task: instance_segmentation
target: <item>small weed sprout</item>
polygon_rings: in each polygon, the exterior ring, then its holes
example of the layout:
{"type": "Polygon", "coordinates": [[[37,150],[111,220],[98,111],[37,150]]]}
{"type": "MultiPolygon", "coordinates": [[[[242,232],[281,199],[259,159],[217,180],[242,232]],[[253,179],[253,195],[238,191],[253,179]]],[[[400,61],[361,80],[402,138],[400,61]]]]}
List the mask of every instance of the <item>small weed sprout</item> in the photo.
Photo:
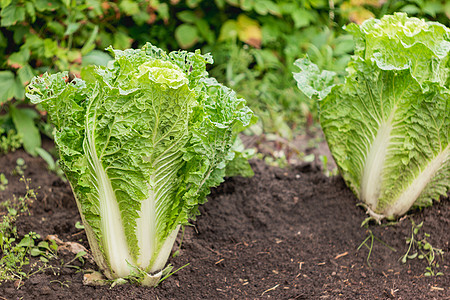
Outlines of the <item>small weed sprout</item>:
{"type": "Polygon", "coordinates": [[[15,151],[22,146],[23,143],[22,136],[16,133],[16,131],[11,129],[10,130],[6,130],[5,128],[0,127],[0,154],[5,154],[9,152],[13,152],[15,151]]]}
{"type": "Polygon", "coordinates": [[[20,214],[25,214],[29,213],[28,207],[36,198],[36,194],[34,190],[30,188],[30,180],[23,177],[19,179],[25,183],[26,192],[24,196],[16,197],[14,196],[12,200],[8,200],[1,203],[0,208],[0,248],[1,252],[0,261],[0,283],[5,281],[16,280],[20,282],[34,274],[49,268],[46,264],[50,258],[56,257],[56,253],[57,245],[44,241],[36,242],[41,238],[36,232],[30,232],[23,237],[19,242],[18,237],[17,228],[15,225],[15,221],[20,214]],[[25,266],[30,264],[30,256],[34,257],[39,256],[43,264],[34,264],[30,266],[28,271],[23,270],[25,266]]]}
{"type": "Polygon", "coordinates": [[[22,158],[18,158],[16,161],[16,165],[13,171],[12,172],[13,175],[24,176],[24,171],[27,167],[25,160],[22,158]]]}
{"type": "Polygon", "coordinates": [[[0,191],[2,191],[6,190],[8,184],[8,180],[5,175],[4,173],[0,173],[0,191]]]}
{"type": "Polygon", "coordinates": [[[338,170],[336,167],[331,170],[329,169],[328,162],[328,156],[324,155],[319,155],[319,159],[322,163],[322,170],[325,176],[330,177],[335,176],[338,174],[338,170]]]}
{"type": "Polygon", "coordinates": [[[441,272],[436,272],[439,267],[439,263],[436,259],[437,256],[440,256],[443,260],[443,250],[438,248],[434,248],[427,240],[431,235],[427,233],[423,233],[423,238],[421,239],[418,238],[419,232],[423,225],[423,221],[417,225],[411,218],[412,227],[411,232],[412,230],[411,237],[406,238],[406,242],[409,246],[406,252],[400,259],[402,263],[406,263],[408,259],[411,260],[417,258],[421,260],[425,259],[429,263],[425,270],[424,276],[434,276],[445,275],[441,272]]]}
{"type": "Polygon", "coordinates": [[[78,260],[83,266],[85,263],[85,261],[83,257],[87,254],[86,251],[79,251],[74,258],[68,262],[64,264],[64,267],[71,268],[73,268],[77,270],[77,272],[79,272],[83,271],[81,267],[76,265],[72,265],[71,263],[78,259],[78,260]]]}
{"type": "Polygon", "coordinates": [[[374,235],[372,231],[368,228],[368,224],[372,218],[371,217],[367,218],[362,222],[361,227],[363,227],[367,229],[367,236],[359,246],[358,245],[357,251],[358,251],[364,246],[369,250],[366,260],[369,267],[372,267],[369,260],[372,253],[374,242],[375,240],[379,242],[383,245],[391,250],[391,251],[395,252],[398,251],[394,248],[390,246],[379,238],[374,235]],[[370,240],[370,245],[368,245],[368,244],[370,240]]]}
{"type": "Polygon", "coordinates": [[[51,154],[42,148],[37,148],[36,151],[41,158],[47,163],[47,169],[52,172],[56,174],[59,178],[65,182],[67,181],[63,171],[60,167],[58,162],[54,160],[54,159],[51,154]]]}
{"type": "Polygon", "coordinates": [[[85,228],[83,224],[80,222],[78,220],[75,224],[75,228],[80,230],[84,230],[85,228]]]}
{"type": "Polygon", "coordinates": [[[48,283],[54,283],[59,284],[61,288],[67,287],[67,288],[69,287],[68,282],[69,284],[69,281],[65,281],[63,282],[59,280],[53,280],[48,283]]]}
{"type": "Polygon", "coordinates": [[[188,263],[184,265],[176,270],[172,272],[173,268],[174,267],[170,265],[163,270],[163,274],[161,279],[159,281],[157,285],[158,285],[169,277],[171,276],[182,269],[190,265],[190,263],[188,263]]]}

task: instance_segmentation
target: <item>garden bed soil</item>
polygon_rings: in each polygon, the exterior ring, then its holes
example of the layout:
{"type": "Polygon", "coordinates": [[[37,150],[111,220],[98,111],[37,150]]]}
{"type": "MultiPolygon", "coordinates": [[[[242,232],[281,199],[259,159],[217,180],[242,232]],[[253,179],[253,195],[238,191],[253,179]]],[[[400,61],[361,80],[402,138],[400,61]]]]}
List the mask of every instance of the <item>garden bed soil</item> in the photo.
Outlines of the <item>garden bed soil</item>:
{"type": "MultiPolygon", "coordinates": [[[[259,161],[252,161],[255,176],[251,178],[229,178],[209,195],[208,201],[201,209],[201,215],[186,228],[181,250],[178,241],[173,250],[179,250],[179,254],[168,261],[175,269],[186,266],[154,288],[128,284],[113,286],[83,286],[83,272],[78,269],[64,266],[76,256],[68,251],[59,251],[57,259],[50,260],[50,266],[22,281],[6,282],[0,284],[0,299],[221,299],[450,299],[450,202],[447,197],[432,207],[413,213],[391,226],[379,226],[372,223],[367,229],[360,226],[366,215],[340,177],[325,177],[317,166],[309,164],[291,166],[285,169],[270,167],[259,161]],[[411,235],[411,219],[417,223],[424,222],[419,238],[426,232],[432,235],[427,239],[433,246],[444,251],[438,271],[443,272],[442,276],[427,277],[423,275],[428,264],[425,260],[413,259],[404,264],[398,260],[407,250],[406,238],[411,235]],[[375,239],[368,266],[368,249],[364,246],[358,251],[358,247],[369,234],[370,229],[376,237],[396,250],[396,253],[375,239]]],[[[18,235],[22,236],[31,231],[37,232],[42,238],[55,234],[64,242],[75,242],[89,247],[83,230],[74,227],[80,219],[69,185],[53,173],[47,171],[43,160],[31,157],[22,150],[0,157],[1,171],[10,179],[6,191],[0,193],[0,201],[11,199],[13,194],[19,196],[25,193],[24,184],[17,175],[10,175],[18,157],[26,160],[25,178],[31,178],[31,186],[38,193],[37,198],[30,206],[30,215],[21,215],[17,221],[18,235]]],[[[70,262],[83,270],[96,269],[95,265],[86,258],[84,266],[77,260],[70,262]]],[[[33,264],[38,258],[31,258],[33,264]]]]}

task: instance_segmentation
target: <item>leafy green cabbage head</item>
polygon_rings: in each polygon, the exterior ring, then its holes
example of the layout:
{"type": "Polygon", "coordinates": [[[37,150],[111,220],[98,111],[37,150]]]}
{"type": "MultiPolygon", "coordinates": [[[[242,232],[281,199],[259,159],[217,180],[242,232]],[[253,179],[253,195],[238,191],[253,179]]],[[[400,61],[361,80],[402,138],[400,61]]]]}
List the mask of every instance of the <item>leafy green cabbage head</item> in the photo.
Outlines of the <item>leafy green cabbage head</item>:
{"type": "MultiPolygon", "coordinates": [[[[152,274],[163,269],[180,226],[198,214],[198,205],[205,201],[210,188],[222,183],[228,165],[236,159],[242,166],[236,169],[252,172],[244,158],[233,146],[236,142],[237,134],[254,121],[253,113],[235,93],[208,76],[205,65],[212,62],[210,55],[182,51],[167,53],[149,44],[140,49],[120,51],[109,48],[115,58],[108,67],[90,66],[82,69],[81,78],[68,82],[68,72],[34,78],[27,90],[27,95],[33,103],[38,103],[46,110],[55,128],[55,141],[60,153],[61,165],[71,184],[96,262],[109,278],[127,277],[136,274],[152,274]]],[[[144,279],[145,284],[155,284],[149,279],[144,279]]]]}
{"type": "Polygon", "coordinates": [[[321,71],[306,58],[297,60],[296,64],[302,71],[294,75],[301,90],[308,96],[317,98],[320,112],[320,122],[334,158],[347,184],[367,206],[371,215],[377,218],[401,216],[413,206],[426,206],[432,204],[432,200],[447,195],[450,185],[450,43],[450,29],[441,24],[408,17],[403,12],[364,22],[361,26],[354,24],[347,26],[346,30],[353,34],[355,42],[355,53],[348,66],[345,82],[336,84],[336,76],[332,72],[321,71]]]}

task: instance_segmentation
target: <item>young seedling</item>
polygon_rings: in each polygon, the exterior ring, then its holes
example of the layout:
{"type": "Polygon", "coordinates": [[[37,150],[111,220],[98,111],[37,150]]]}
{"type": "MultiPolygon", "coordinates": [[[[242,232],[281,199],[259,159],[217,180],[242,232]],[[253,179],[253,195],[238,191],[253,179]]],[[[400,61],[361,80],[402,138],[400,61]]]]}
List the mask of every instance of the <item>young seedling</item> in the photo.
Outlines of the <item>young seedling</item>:
{"type": "Polygon", "coordinates": [[[435,272],[439,268],[439,264],[435,257],[440,256],[443,260],[443,250],[438,248],[434,248],[427,240],[431,235],[427,233],[423,233],[424,238],[420,239],[418,238],[419,232],[423,225],[423,221],[417,225],[411,218],[412,228],[411,237],[407,238],[405,242],[409,245],[406,252],[400,259],[402,263],[406,263],[408,259],[411,260],[416,258],[421,260],[425,259],[428,263],[428,265],[425,270],[424,276],[434,276],[445,275],[441,272],[435,272]]]}
{"type": "Polygon", "coordinates": [[[77,272],[82,271],[81,267],[75,265],[71,265],[72,262],[78,259],[81,264],[84,265],[85,263],[84,256],[88,253],[85,251],[79,251],[74,258],[68,262],[64,264],[64,267],[72,268],[77,269],[77,272]]]}
{"type": "Polygon", "coordinates": [[[168,265],[163,271],[163,275],[161,279],[159,280],[158,285],[169,277],[171,276],[182,269],[190,265],[190,263],[188,263],[184,265],[176,270],[172,272],[173,266],[172,265],[168,265]]]}
{"type": "Polygon", "coordinates": [[[13,152],[22,146],[23,143],[21,135],[17,134],[14,130],[10,130],[6,131],[5,129],[0,127],[0,154],[4,154],[9,152],[13,152]]]}
{"type": "Polygon", "coordinates": [[[47,164],[47,169],[50,171],[55,173],[59,178],[65,182],[67,181],[63,171],[57,162],[54,160],[52,155],[44,149],[39,147],[35,149],[37,153],[47,164]]]}
{"type": "Polygon", "coordinates": [[[57,280],[53,280],[48,283],[55,283],[59,284],[61,288],[67,287],[68,289],[69,285],[68,286],[69,281],[64,281],[64,282],[57,280]]]}
{"type": "Polygon", "coordinates": [[[394,252],[398,251],[394,248],[390,246],[379,238],[374,235],[372,231],[368,229],[369,225],[369,222],[374,219],[372,217],[368,217],[362,222],[361,227],[363,227],[367,229],[368,234],[367,236],[362,243],[358,246],[357,251],[359,251],[364,245],[369,251],[366,260],[369,267],[372,267],[369,260],[373,249],[374,242],[375,240],[379,242],[383,245],[390,249],[390,250],[394,252]],[[370,245],[368,245],[369,240],[370,241],[370,245]]]}
{"type": "Polygon", "coordinates": [[[41,238],[38,234],[34,232],[27,233],[19,242],[18,237],[17,228],[15,225],[15,221],[20,214],[29,214],[28,205],[36,199],[36,194],[34,190],[30,188],[30,181],[22,177],[21,179],[25,184],[26,192],[24,196],[17,197],[13,197],[13,200],[8,200],[3,202],[0,208],[4,213],[0,222],[0,247],[1,251],[0,264],[0,282],[11,280],[19,280],[19,282],[29,277],[50,267],[46,265],[49,259],[56,257],[56,245],[44,241],[36,242],[41,238]],[[25,271],[23,267],[30,264],[30,256],[34,257],[39,256],[43,265],[36,263],[30,266],[29,270],[25,271]]]}
{"type": "Polygon", "coordinates": [[[5,175],[4,173],[0,173],[0,191],[2,191],[6,190],[8,184],[8,180],[5,175]]]}
{"type": "Polygon", "coordinates": [[[322,170],[325,176],[329,177],[334,176],[335,176],[338,174],[338,170],[335,166],[331,171],[328,167],[328,156],[324,155],[319,155],[319,159],[322,163],[322,170]]]}
{"type": "Polygon", "coordinates": [[[22,176],[24,175],[24,171],[27,167],[25,160],[22,158],[18,158],[16,161],[16,165],[13,171],[12,172],[13,175],[17,175],[22,176]]]}
{"type": "Polygon", "coordinates": [[[369,250],[366,260],[369,267],[372,267],[369,260],[373,249],[374,242],[375,240],[379,242],[394,252],[398,251],[394,248],[390,246],[379,238],[375,236],[371,230],[369,229],[367,230],[368,234],[364,241],[358,246],[357,251],[359,251],[363,245],[364,246],[369,250]],[[370,245],[368,245],[368,243],[370,240],[370,245]]]}

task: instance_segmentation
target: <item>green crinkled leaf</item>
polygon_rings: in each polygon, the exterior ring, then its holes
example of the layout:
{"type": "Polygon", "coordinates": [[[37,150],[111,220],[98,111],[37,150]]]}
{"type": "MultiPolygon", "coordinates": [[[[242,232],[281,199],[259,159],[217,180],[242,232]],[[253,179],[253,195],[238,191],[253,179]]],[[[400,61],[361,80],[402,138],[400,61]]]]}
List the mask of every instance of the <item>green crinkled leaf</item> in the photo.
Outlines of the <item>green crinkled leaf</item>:
{"type": "Polygon", "coordinates": [[[383,17],[381,20],[375,19],[366,20],[360,27],[353,23],[346,27],[347,31],[354,35],[356,46],[355,54],[365,60],[369,60],[375,63],[380,69],[387,70],[402,70],[409,69],[413,78],[420,84],[422,88],[426,88],[426,82],[435,82],[445,86],[448,76],[448,53],[450,50],[450,29],[439,23],[435,22],[429,22],[416,18],[408,18],[406,14],[402,13],[398,13],[383,17]]]}
{"type": "Polygon", "coordinates": [[[253,177],[254,173],[248,161],[250,159],[254,157],[256,153],[256,149],[246,149],[240,138],[238,137],[233,144],[231,149],[234,153],[234,157],[226,166],[225,175],[228,177],[238,176],[249,177],[253,177]]]}
{"type": "Polygon", "coordinates": [[[330,93],[331,89],[334,85],[334,82],[336,73],[324,70],[320,71],[318,67],[310,61],[307,55],[305,58],[299,59],[295,61],[294,65],[300,68],[301,72],[297,73],[293,73],[298,87],[307,97],[312,98],[317,96],[319,99],[323,99],[330,93]]]}

